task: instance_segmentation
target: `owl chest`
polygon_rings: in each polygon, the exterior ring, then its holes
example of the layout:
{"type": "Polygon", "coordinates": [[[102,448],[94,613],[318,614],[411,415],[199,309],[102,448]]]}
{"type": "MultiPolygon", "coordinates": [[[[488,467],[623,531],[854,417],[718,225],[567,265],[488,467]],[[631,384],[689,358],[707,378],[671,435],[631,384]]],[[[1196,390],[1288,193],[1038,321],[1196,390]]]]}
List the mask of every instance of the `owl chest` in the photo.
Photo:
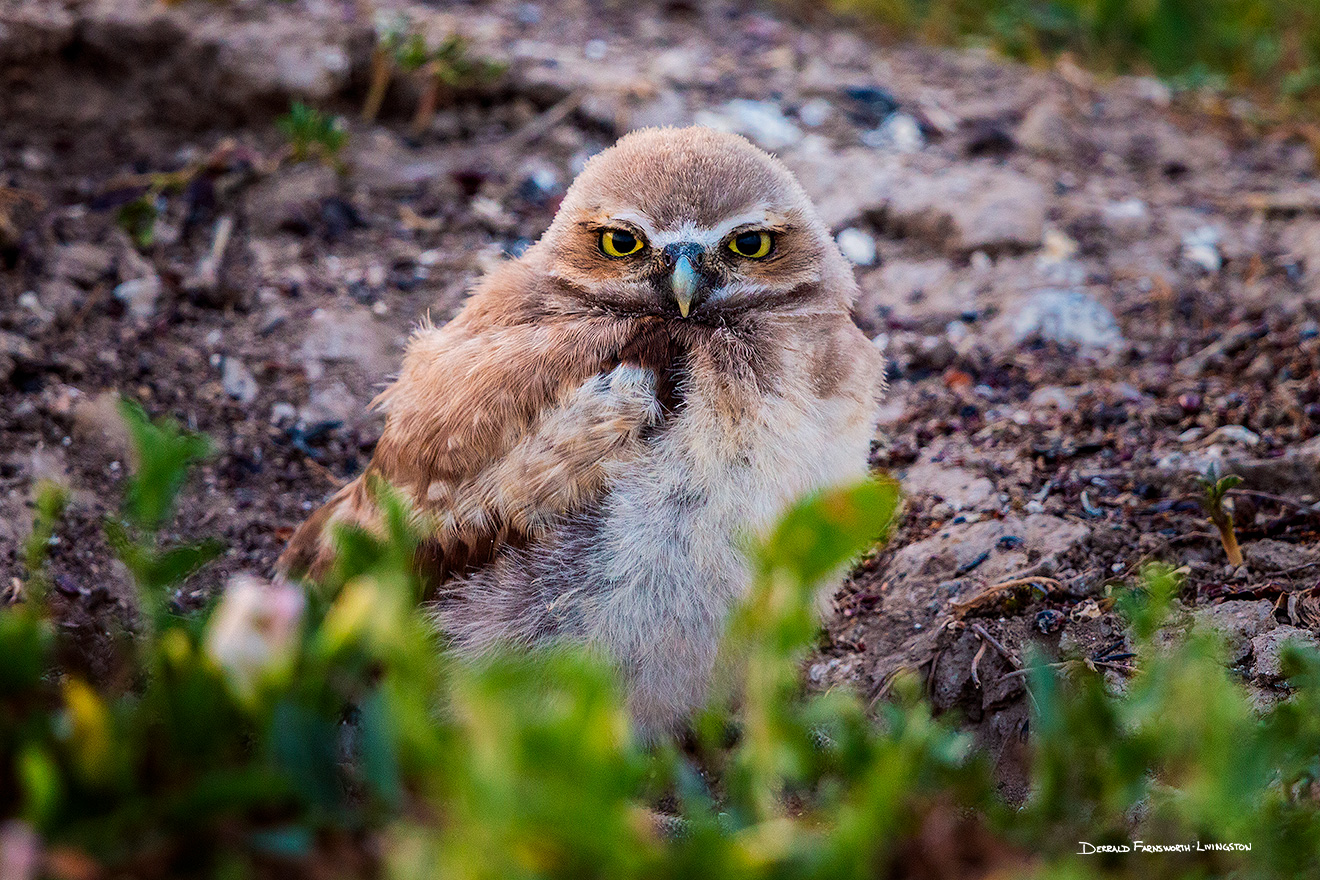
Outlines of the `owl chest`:
{"type": "Polygon", "coordinates": [[[619,473],[610,494],[606,545],[619,554],[610,565],[632,569],[635,575],[613,581],[621,584],[648,583],[648,591],[656,601],[672,589],[688,597],[705,592],[714,605],[724,606],[745,587],[744,540],[764,534],[795,499],[812,490],[858,477],[864,472],[870,436],[868,421],[855,402],[819,399],[808,393],[759,396],[730,407],[730,400],[689,395],[682,411],[651,444],[646,454],[619,473]]]}

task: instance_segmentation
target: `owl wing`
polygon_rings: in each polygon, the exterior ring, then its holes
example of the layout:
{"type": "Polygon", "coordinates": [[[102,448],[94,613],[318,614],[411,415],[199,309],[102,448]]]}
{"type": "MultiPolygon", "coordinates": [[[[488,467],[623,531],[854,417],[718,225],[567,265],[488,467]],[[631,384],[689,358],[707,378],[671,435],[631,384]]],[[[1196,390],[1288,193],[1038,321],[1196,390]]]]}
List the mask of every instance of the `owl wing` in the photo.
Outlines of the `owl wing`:
{"type": "Polygon", "coordinates": [[[386,425],[369,467],[300,526],[276,565],[284,573],[323,577],[334,558],[333,524],[344,524],[379,532],[382,526],[374,482],[381,477],[405,495],[430,524],[429,536],[417,554],[418,573],[433,587],[489,562],[504,546],[523,546],[565,517],[589,508],[603,496],[612,467],[640,453],[647,431],[662,420],[674,347],[659,319],[580,318],[484,326],[461,315],[443,329],[424,325],[413,337],[397,380],[372,403],[386,413],[386,425]]]}

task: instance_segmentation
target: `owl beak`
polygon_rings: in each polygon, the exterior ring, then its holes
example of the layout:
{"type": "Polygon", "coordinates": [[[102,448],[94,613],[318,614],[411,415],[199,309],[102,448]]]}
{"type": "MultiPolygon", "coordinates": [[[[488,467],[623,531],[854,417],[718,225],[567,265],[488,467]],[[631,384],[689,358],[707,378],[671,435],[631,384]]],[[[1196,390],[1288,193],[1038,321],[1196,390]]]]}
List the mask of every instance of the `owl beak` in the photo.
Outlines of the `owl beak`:
{"type": "Polygon", "coordinates": [[[681,316],[685,318],[689,315],[694,295],[698,287],[699,277],[688,256],[683,254],[676,261],[671,271],[670,280],[671,287],[681,316]]]}

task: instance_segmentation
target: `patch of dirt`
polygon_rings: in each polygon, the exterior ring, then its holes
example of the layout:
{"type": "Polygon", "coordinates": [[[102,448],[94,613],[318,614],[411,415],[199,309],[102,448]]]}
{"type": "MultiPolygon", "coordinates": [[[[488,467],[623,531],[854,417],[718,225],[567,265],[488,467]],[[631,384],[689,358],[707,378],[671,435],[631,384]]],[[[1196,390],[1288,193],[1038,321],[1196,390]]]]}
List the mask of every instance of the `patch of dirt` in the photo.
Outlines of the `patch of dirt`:
{"type": "MultiPolygon", "coordinates": [[[[1007,793],[1019,792],[1028,697],[1017,669],[1030,645],[1050,657],[1084,657],[1120,684],[1130,648],[1110,596],[1152,560],[1185,568],[1188,606],[1269,601],[1273,623],[1311,630],[1320,619],[1313,548],[1320,530],[1320,198],[1312,148],[1285,130],[1267,131],[1142,79],[1100,82],[1069,66],[1038,72],[972,54],[876,44],[844,22],[785,18],[781,7],[674,3],[608,6],[575,2],[375,3],[377,16],[405,15],[434,40],[462,33],[472,55],[508,64],[501,78],[445,93],[435,117],[415,132],[416,82],[396,83],[377,123],[356,121],[366,93],[373,23],[364,3],[330,0],[200,2],[38,0],[0,11],[0,444],[0,573],[16,580],[34,482],[51,477],[76,490],[52,560],[69,622],[94,646],[129,609],[125,578],[100,535],[100,519],[116,506],[128,454],[107,392],[117,392],[212,436],[218,449],[186,491],[170,539],[220,535],[230,549],[178,597],[196,605],[236,570],[267,571],[293,527],[368,460],[380,424],[366,409],[422,314],[443,321],[482,271],[540,234],[584,159],[635,126],[702,122],[745,132],[793,166],[856,262],[863,295],[855,316],[891,358],[891,388],[873,461],[904,479],[909,496],[893,545],[866,563],[845,590],[808,678],[817,687],[854,684],[878,700],[903,669],[922,676],[936,708],[962,716],[999,761],[1007,793]],[[349,120],[343,172],[289,161],[275,118],[295,99],[310,101],[349,120]],[[1247,478],[1232,497],[1247,565],[1230,568],[1191,481],[1212,466],[1247,478]],[[157,212],[149,243],[134,243],[120,221],[145,196],[157,212]]],[[[1263,626],[1238,635],[1243,676],[1271,688],[1263,626]]]]}

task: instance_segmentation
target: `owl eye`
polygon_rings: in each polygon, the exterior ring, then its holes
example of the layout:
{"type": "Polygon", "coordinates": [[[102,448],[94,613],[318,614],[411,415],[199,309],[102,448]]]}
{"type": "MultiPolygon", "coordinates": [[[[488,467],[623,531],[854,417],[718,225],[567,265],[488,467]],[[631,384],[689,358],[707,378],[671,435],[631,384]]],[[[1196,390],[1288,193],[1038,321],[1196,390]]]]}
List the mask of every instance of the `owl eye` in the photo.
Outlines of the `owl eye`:
{"type": "Polygon", "coordinates": [[[774,239],[770,232],[763,231],[747,231],[739,234],[729,240],[728,246],[732,252],[741,257],[752,259],[760,259],[766,257],[772,251],[774,239]]]}
{"type": "Polygon", "coordinates": [[[635,234],[626,230],[606,230],[601,233],[600,242],[600,250],[607,256],[614,258],[624,257],[635,253],[642,249],[644,242],[635,234]]]}

